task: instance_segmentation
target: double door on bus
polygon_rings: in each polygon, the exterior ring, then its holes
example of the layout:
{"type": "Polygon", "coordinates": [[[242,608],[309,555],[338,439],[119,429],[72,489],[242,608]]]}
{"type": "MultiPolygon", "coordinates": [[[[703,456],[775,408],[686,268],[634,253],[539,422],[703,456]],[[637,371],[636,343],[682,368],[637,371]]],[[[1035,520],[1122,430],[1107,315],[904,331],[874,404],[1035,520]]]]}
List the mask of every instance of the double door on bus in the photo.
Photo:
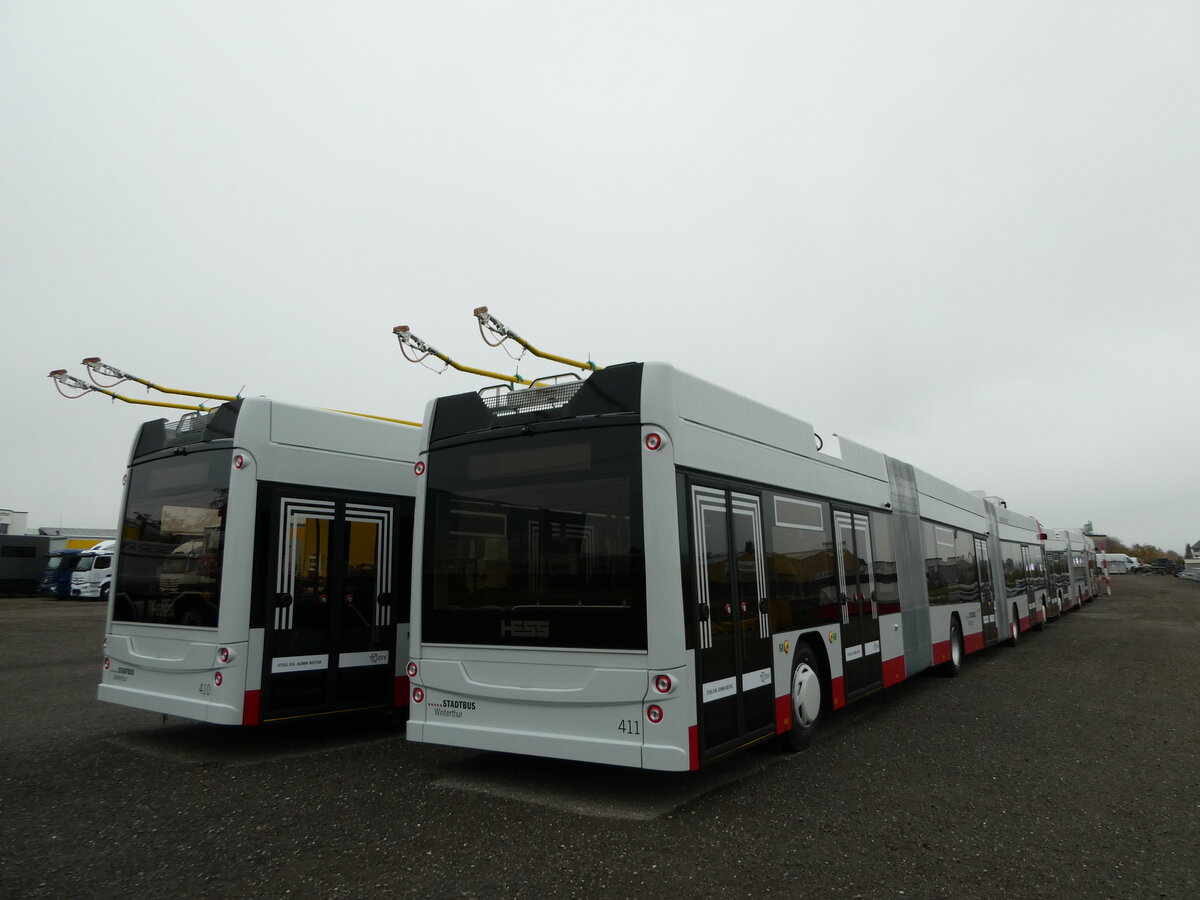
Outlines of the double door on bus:
{"type": "Polygon", "coordinates": [[[883,682],[878,600],[875,579],[875,567],[870,519],[867,513],[834,508],[832,513],[839,584],[839,603],[841,618],[841,642],[843,658],[843,681],[846,697],[850,698],[881,687],[883,682]]]}
{"type": "MultiPolygon", "coordinates": [[[[976,561],[984,645],[989,646],[997,642],[999,635],[995,597],[992,581],[988,547],[986,541],[979,537],[974,537],[974,546],[976,561]]],[[[1006,612],[1006,616],[1012,613],[1006,612]]]]}
{"type": "Polygon", "coordinates": [[[694,584],[692,616],[698,665],[699,751],[704,760],[775,732],[775,711],[772,669],[772,645],[760,495],[749,489],[690,481],[688,490],[691,545],[690,561],[694,584]]]}
{"type": "Polygon", "coordinates": [[[327,711],[390,706],[393,701],[397,620],[406,624],[412,520],[412,507],[404,508],[392,498],[302,494],[279,490],[273,496],[269,545],[273,554],[265,576],[265,638],[262,707],[263,720],[327,711]]]}

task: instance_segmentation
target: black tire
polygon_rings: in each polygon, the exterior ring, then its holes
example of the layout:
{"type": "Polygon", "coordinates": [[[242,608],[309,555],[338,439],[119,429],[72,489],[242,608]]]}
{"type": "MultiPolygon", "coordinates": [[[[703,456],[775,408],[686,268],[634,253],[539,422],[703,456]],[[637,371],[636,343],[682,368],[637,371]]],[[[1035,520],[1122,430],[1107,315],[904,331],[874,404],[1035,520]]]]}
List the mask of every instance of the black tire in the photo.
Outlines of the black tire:
{"type": "Polygon", "coordinates": [[[1014,605],[1011,611],[1011,617],[1008,637],[1006,641],[1007,646],[1014,647],[1018,644],[1020,637],[1020,628],[1018,608],[1014,605]]]}
{"type": "MultiPolygon", "coordinates": [[[[1045,631],[1045,621],[1041,620],[1038,615],[1038,605],[1035,599],[1032,611],[1033,621],[1032,628],[1037,631],[1045,631]]],[[[1047,604],[1043,602],[1043,612],[1048,618],[1048,609],[1047,604]]]]}
{"type": "Polygon", "coordinates": [[[958,618],[954,616],[951,621],[950,630],[950,659],[941,665],[940,671],[947,677],[956,677],[961,672],[964,655],[963,639],[961,625],[958,618]]]}
{"type": "Polygon", "coordinates": [[[789,688],[791,728],[781,736],[781,744],[784,750],[791,752],[801,751],[811,746],[825,715],[827,701],[825,680],[815,652],[806,644],[798,643],[795,651],[789,688]]]}
{"type": "Polygon", "coordinates": [[[109,594],[110,586],[106,584],[101,587],[98,598],[101,604],[107,605],[109,594]]]}

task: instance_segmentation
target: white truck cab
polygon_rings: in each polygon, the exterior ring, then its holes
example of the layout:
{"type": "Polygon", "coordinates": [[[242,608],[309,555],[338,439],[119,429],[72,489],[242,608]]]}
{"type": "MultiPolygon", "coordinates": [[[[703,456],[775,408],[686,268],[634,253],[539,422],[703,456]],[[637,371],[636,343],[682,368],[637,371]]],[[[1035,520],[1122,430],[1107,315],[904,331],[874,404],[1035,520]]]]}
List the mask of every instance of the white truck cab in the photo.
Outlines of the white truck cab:
{"type": "Polygon", "coordinates": [[[115,540],[100,541],[89,549],[80,554],[80,561],[71,575],[70,597],[84,599],[99,599],[107,602],[113,571],[113,560],[116,544],[115,540]]]}

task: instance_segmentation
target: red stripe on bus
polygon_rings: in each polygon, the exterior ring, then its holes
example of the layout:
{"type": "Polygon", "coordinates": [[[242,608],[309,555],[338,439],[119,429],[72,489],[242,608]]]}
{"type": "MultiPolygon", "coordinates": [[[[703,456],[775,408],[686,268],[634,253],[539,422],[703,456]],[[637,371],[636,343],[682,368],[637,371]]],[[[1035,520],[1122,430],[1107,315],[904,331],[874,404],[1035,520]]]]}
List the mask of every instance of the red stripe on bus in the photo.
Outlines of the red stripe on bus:
{"type": "Polygon", "coordinates": [[[970,634],[964,635],[964,649],[967,654],[976,652],[984,648],[984,637],[981,631],[980,633],[970,634]]]}
{"type": "Polygon", "coordinates": [[[782,734],[792,728],[790,696],[785,695],[776,698],[776,734],[782,734]]]}
{"type": "Polygon", "coordinates": [[[893,685],[905,679],[906,675],[906,669],[904,657],[900,656],[883,662],[883,682],[885,687],[893,685]]]}
{"type": "Polygon", "coordinates": [[[258,690],[251,690],[244,693],[242,725],[255,725],[259,724],[260,710],[260,696],[261,692],[258,690]]]}
{"type": "Polygon", "coordinates": [[[1032,622],[1029,616],[1020,618],[1019,627],[1020,631],[1025,631],[1029,630],[1032,626],[1032,622]]]}
{"type": "Polygon", "coordinates": [[[845,697],[844,680],[842,676],[838,676],[832,680],[831,688],[833,705],[834,710],[845,706],[845,697]]]}
{"type": "Polygon", "coordinates": [[[409,704],[409,680],[407,675],[397,675],[394,680],[394,689],[393,704],[395,708],[407,707],[409,704]]]}
{"type": "Polygon", "coordinates": [[[951,645],[949,640],[934,643],[932,648],[933,652],[933,661],[935,665],[949,661],[951,657],[951,645]]]}
{"type": "Polygon", "coordinates": [[[699,769],[699,753],[698,726],[692,724],[688,731],[689,759],[689,769],[695,771],[699,769]]]}

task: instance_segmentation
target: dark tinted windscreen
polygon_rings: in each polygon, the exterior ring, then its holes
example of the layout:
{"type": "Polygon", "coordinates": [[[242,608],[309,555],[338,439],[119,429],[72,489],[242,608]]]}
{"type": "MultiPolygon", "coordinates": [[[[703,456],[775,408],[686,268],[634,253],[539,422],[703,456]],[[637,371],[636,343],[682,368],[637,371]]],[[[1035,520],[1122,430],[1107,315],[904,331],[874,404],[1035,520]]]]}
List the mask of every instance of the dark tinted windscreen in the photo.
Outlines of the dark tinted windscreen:
{"type": "Polygon", "coordinates": [[[120,564],[113,598],[114,620],[215,628],[218,621],[221,554],[223,547],[231,458],[230,450],[211,450],[159,459],[132,467],[120,545],[120,564]]]}
{"type": "Polygon", "coordinates": [[[620,649],[646,648],[645,577],[640,478],[640,427],[628,425],[518,436],[433,451],[429,457],[424,550],[423,639],[430,642],[620,649]]]}

